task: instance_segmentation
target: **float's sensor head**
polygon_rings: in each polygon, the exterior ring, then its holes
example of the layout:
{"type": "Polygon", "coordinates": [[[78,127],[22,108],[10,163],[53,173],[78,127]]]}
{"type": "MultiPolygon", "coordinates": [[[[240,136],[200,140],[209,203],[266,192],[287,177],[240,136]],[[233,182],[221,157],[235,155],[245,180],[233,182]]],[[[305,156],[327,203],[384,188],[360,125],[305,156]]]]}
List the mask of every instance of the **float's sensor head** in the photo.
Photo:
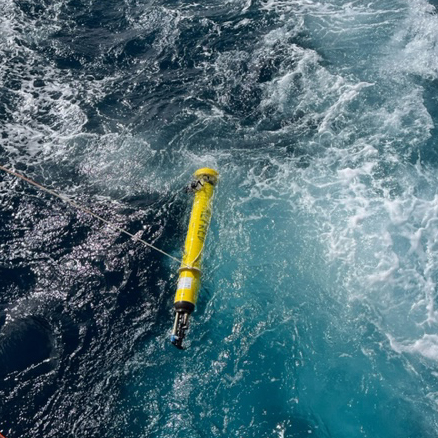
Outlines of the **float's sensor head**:
{"type": "Polygon", "coordinates": [[[179,349],[183,349],[182,343],[185,336],[185,333],[188,328],[188,323],[189,313],[180,311],[175,311],[175,319],[171,336],[171,343],[179,349]]]}

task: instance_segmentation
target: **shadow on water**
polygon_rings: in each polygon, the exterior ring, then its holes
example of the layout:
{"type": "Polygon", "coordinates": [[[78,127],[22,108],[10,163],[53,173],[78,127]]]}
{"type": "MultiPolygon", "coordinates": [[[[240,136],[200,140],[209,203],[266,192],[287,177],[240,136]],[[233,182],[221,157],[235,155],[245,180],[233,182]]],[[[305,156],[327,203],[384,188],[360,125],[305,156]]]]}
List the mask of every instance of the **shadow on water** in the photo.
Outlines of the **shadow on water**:
{"type": "MultiPolygon", "coordinates": [[[[8,374],[24,371],[32,366],[41,365],[52,356],[54,348],[54,341],[49,324],[43,318],[31,316],[23,316],[11,321],[6,322],[4,316],[2,326],[0,330],[0,376],[3,380],[8,374]]],[[[43,372],[40,368],[36,374],[43,372]]]]}

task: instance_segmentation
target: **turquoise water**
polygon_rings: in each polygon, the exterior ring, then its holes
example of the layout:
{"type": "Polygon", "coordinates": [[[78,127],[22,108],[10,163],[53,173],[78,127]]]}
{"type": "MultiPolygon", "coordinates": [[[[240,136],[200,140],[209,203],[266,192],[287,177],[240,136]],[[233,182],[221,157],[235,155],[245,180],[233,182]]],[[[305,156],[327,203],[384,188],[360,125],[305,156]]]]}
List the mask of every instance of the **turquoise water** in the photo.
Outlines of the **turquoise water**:
{"type": "Polygon", "coordinates": [[[0,181],[0,432],[9,438],[30,437],[242,437],[430,438],[438,436],[438,314],[436,309],[438,264],[437,132],[438,22],[434,3],[423,0],[341,1],[288,0],[203,2],[127,0],[3,0],[0,6],[0,162],[56,190],[180,258],[192,199],[183,191],[197,167],[215,167],[221,176],[214,200],[214,212],[205,250],[203,284],[183,352],[169,344],[178,265],[51,197],[5,174],[0,181]]]}

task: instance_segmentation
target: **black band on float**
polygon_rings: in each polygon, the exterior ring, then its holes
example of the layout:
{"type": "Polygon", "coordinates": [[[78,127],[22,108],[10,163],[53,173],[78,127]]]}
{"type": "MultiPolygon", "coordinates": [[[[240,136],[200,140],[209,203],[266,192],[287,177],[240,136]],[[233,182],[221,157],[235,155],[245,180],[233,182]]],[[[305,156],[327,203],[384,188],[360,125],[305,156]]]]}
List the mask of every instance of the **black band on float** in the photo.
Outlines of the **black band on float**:
{"type": "Polygon", "coordinates": [[[195,306],[193,303],[185,301],[179,301],[174,303],[174,307],[175,311],[183,311],[188,313],[191,314],[195,308],[195,306]]]}

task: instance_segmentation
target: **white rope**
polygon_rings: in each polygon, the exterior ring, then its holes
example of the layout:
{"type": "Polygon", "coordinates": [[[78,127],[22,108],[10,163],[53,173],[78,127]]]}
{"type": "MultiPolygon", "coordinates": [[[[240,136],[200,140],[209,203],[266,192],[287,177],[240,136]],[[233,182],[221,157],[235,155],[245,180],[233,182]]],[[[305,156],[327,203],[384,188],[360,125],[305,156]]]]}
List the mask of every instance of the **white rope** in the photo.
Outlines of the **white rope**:
{"type": "Polygon", "coordinates": [[[22,175],[4,167],[0,165],[0,169],[7,173],[25,181],[41,190],[46,192],[60,199],[73,207],[90,215],[104,223],[113,229],[127,235],[135,241],[137,241],[150,248],[158,252],[179,263],[184,267],[190,269],[194,269],[193,266],[188,265],[181,260],[169,254],[155,246],[131,233],[124,229],[117,226],[86,208],[80,205],[66,197],[57,193],[54,191],[45,187],[38,183],[22,175]]]}

